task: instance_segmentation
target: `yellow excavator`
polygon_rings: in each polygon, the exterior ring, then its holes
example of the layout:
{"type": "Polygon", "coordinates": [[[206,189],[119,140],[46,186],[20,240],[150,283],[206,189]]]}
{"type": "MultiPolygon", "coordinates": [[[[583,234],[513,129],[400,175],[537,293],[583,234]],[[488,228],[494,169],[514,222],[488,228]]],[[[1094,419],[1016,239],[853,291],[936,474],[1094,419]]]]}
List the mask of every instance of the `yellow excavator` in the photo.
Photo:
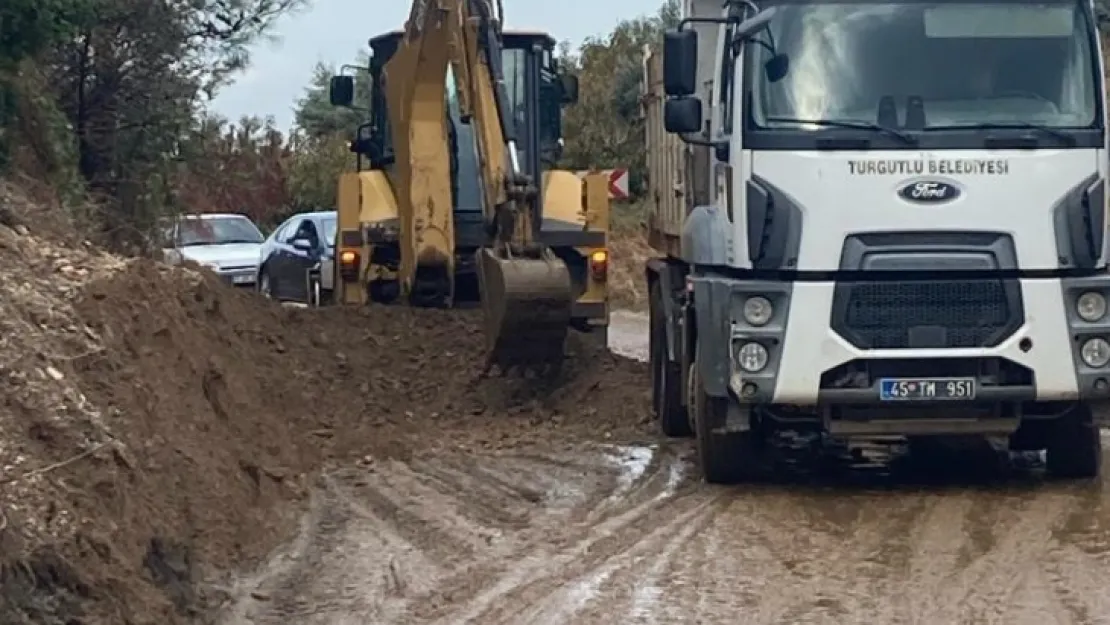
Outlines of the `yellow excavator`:
{"type": "MultiPolygon", "coordinates": [[[[369,120],[360,126],[351,145],[359,166],[339,181],[334,299],[345,304],[406,302],[418,306],[454,306],[476,295],[485,311],[489,368],[550,371],[562,364],[568,328],[608,335],[608,180],[599,172],[580,177],[555,167],[562,149],[561,109],[577,100],[577,78],[558,71],[554,39],[542,32],[504,32],[502,10],[489,0],[415,0],[404,28],[371,39],[369,120]]],[[[331,104],[350,107],[355,101],[355,77],[341,74],[331,79],[331,104]]]]}

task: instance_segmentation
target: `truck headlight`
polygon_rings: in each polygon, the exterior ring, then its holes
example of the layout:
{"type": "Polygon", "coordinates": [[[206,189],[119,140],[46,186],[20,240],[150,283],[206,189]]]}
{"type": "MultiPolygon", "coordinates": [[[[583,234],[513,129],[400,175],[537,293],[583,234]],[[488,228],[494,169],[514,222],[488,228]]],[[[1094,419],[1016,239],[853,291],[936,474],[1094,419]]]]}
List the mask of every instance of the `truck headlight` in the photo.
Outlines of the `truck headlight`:
{"type": "Polygon", "coordinates": [[[1081,358],[1088,367],[1095,368],[1101,368],[1110,363],[1110,344],[1104,338],[1095,337],[1084,342],[1081,348],[1081,358]]]}
{"type": "Polygon", "coordinates": [[[1101,293],[1095,292],[1085,292],[1077,299],[1076,310],[1078,315],[1086,322],[1096,322],[1102,319],[1107,313],[1107,302],[1105,298],[1101,293]]]}
{"type": "Polygon", "coordinates": [[[749,373],[755,373],[764,369],[767,365],[769,356],[765,347],[758,343],[754,342],[749,342],[740,345],[735,354],[735,359],[740,368],[749,373]]]}
{"type": "Polygon", "coordinates": [[[753,326],[760,327],[765,325],[769,322],[773,315],[773,307],[771,303],[767,298],[760,296],[753,296],[746,300],[743,307],[743,315],[746,322],[753,326]]]}

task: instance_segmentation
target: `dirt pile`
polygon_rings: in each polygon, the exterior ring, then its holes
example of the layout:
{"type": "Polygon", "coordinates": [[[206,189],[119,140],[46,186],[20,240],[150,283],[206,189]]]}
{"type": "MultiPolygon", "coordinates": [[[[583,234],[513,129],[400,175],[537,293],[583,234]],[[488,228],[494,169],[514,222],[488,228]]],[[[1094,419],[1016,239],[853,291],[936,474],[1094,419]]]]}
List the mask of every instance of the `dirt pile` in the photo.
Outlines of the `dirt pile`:
{"type": "Polygon", "coordinates": [[[561,379],[541,393],[521,382],[479,379],[482,341],[476,311],[349,310],[288,310],[223,285],[205,273],[110,257],[85,247],[61,248],[10,229],[0,231],[0,394],[0,623],[188,623],[211,598],[200,580],[213,572],[252,564],[285,538],[295,522],[295,508],[278,504],[303,497],[309,477],[323,465],[360,456],[405,457],[418,447],[486,448],[539,437],[558,439],[635,432],[646,419],[649,390],[645,366],[612,356],[589,338],[571,336],[571,358],[561,379]]]}

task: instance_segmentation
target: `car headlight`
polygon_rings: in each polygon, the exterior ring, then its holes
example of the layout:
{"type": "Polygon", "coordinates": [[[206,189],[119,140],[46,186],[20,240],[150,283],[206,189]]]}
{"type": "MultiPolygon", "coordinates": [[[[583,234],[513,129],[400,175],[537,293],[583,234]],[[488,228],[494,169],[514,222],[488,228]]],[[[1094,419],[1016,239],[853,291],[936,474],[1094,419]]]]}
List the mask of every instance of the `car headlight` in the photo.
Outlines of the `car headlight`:
{"type": "Polygon", "coordinates": [[[1100,320],[1107,314],[1107,302],[1105,298],[1101,293],[1095,292],[1084,292],[1078,299],[1076,305],[1076,312],[1085,322],[1095,322],[1100,320]]]}
{"type": "Polygon", "coordinates": [[[744,302],[743,311],[743,315],[746,322],[751,325],[759,327],[767,324],[771,319],[773,315],[773,307],[771,303],[767,298],[760,296],[754,296],[749,298],[744,302]]]}
{"type": "Polygon", "coordinates": [[[215,272],[220,272],[220,265],[213,263],[202,263],[203,266],[208,269],[215,272]]]}
{"type": "Polygon", "coordinates": [[[769,357],[766,348],[760,344],[755,342],[748,342],[739,346],[735,353],[735,359],[740,368],[749,373],[755,373],[764,369],[767,365],[769,357]]]}
{"type": "Polygon", "coordinates": [[[1084,342],[1081,348],[1081,358],[1088,367],[1095,368],[1101,368],[1110,363],[1110,343],[1103,338],[1095,337],[1084,342]]]}

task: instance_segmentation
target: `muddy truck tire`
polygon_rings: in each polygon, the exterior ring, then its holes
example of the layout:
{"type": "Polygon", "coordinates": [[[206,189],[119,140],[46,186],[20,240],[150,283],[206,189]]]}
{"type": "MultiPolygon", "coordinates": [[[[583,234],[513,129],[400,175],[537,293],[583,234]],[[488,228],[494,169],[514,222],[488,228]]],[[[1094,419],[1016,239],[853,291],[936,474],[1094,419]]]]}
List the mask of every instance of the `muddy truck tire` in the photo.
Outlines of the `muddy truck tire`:
{"type": "Polygon", "coordinates": [[[1046,452],[1046,471],[1052,477],[1064,479],[1081,479],[1098,477],[1101,469],[1102,454],[1099,428],[1094,421],[1091,406],[1080,404],[1064,415],[1051,427],[1046,452]]]}
{"type": "Polygon", "coordinates": [[[666,318],[663,310],[662,289],[657,281],[651,287],[649,303],[649,346],[653,407],[661,432],[668,437],[688,437],[693,433],[687,411],[682,402],[682,378],[681,365],[670,361],[667,348],[666,318]]]}
{"type": "Polygon", "coordinates": [[[742,432],[718,433],[713,431],[716,424],[725,423],[729,399],[710,396],[705,392],[698,373],[699,367],[696,358],[688,377],[691,416],[693,421],[700,467],[707,483],[714,484],[730,484],[754,481],[761,476],[766,464],[765,441],[760,437],[761,432],[754,429],[742,432]]]}

